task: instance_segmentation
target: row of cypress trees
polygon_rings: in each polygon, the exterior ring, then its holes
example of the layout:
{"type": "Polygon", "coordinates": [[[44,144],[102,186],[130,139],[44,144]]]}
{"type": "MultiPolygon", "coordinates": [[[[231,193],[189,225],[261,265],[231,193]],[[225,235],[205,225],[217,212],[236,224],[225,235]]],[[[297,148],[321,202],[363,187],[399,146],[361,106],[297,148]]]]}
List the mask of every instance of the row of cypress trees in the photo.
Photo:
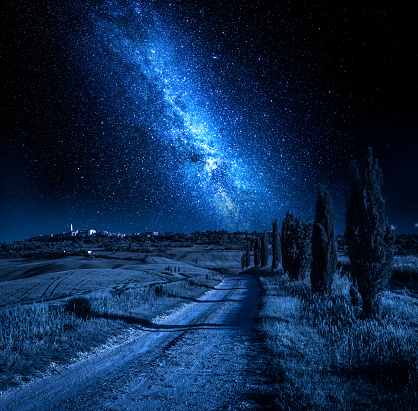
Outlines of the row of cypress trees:
{"type": "MultiPolygon", "coordinates": [[[[354,161],[351,166],[349,191],[346,199],[345,232],[352,282],[352,295],[361,294],[363,316],[368,318],[378,316],[380,308],[379,296],[381,291],[387,287],[393,258],[394,236],[385,217],[385,203],[382,196],[381,189],[383,182],[382,172],[369,147],[361,172],[354,161]]],[[[337,250],[335,230],[335,218],[330,194],[324,187],[320,186],[315,209],[315,216],[313,224],[288,212],[282,224],[281,236],[279,233],[277,219],[273,223],[272,256],[272,270],[277,269],[281,258],[283,270],[294,280],[301,278],[311,265],[310,279],[313,291],[323,293],[330,293],[337,264],[337,250]]],[[[266,232],[260,238],[256,238],[254,246],[254,266],[268,266],[268,249],[266,232]]],[[[246,252],[242,258],[242,268],[250,266],[250,245],[247,244],[246,252]]]]}
{"type": "MultiPolygon", "coordinates": [[[[260,237],[256,237],[253,242],[254,244],[253,249],[254,247],[254,264],[256,267],[260,266],[264,267],[268,265],[269,256],[268,245],[268,241],[266,233],[262,233],[260,237]]],[[[242,255],[241,263],[242,269],[250,267],[251,261],[251,250],[250,245],[251,244],[247,243],[246,252],[242,255]]]]}

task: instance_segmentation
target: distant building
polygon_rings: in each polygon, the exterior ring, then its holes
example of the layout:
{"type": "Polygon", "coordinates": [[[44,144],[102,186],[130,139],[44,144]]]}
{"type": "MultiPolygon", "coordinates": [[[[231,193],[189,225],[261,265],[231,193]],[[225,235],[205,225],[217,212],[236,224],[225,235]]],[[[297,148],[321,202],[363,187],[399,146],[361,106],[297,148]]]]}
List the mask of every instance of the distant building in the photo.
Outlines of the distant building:
{"type": "Polygon", "coordinates": [[[73,226],[71,223],[70,228],[70,232],[66,233],[66,236],[71,238],[74,237],[78,236],[85,237],[92,236],[90,235],[96,234],[96,230],[92,229],[84,229],[78,230],[80,229],[75,230],[74,231],[73,226]]]}
{"type": "MultiPolygon", "coordinates": [[[[106,231],[100,231],[97,233],[103,236],[111,237],[115,237],[122,238],[126,236],[126,234],[118,233],[113,233],[106,231]]],[[[95,232],[92,234],[96,233],[95,230],[91,230],[95,232]]]]}
{"type": "Polygon", "coordinates": [[[78,232],[78,230],[73,230],[73,226],[74,225],[70,224],[70,232],[66,235],[71,238],[72,237],[73,237],[77,236],[78,232]]]}
{"type": "Polygon", "coordinates": [[[96,230],[92,229],[81,229],[83,230],[78,230],[78,235],[79,235],[83,237],[88,236],[92,236],[90,235],[96,234],[96,230]]]}

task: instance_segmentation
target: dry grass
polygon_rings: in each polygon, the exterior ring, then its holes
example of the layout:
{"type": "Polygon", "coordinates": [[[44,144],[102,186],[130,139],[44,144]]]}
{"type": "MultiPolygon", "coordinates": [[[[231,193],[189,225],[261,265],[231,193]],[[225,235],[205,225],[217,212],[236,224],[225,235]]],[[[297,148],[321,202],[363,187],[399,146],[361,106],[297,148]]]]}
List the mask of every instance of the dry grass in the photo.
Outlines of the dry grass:
{"type": "Polygon", "coordinates": [[[406,293],[402,294],[387,292],[382,296],[383,315],[381,320],[359,320],[358,309],[352,306],[349,294],[349,280],[342,275],[337,275],[331,296],[319,296],[311,293],[308,280],[291,283],[285,274],[274,277],[264,277],[260,279],[265,291],[260,316],[260,327],[268,347],[269,374],[272,381],[269,394],[279,409],[339,409],[344,410],[365,409],[414,409],[418,403],[417,385],[418,381],[418,301],[406,293]]]}
{"type": "Polygon", "coordinates": [[[412,256],[395,256],[393,267],[392,275],[392,279],[414,286],[417,288],[418,286],[418,257],[412,256]]]}
{"type": "Polygon", "coordinates": [[[82,354],[101,346],[116,335],[127,332],[140,326],[140,319],[150,320],[164,313],[177,308],[182,304],[201,295],[220,281],[219,274],[212,274],[166,284],[155,285],[117,293],[93,294],[53,303],[36,303],[31,305],[0,308],[0,391],[27,381],[38,375],[53,371],[73,361],[82,354]]]}

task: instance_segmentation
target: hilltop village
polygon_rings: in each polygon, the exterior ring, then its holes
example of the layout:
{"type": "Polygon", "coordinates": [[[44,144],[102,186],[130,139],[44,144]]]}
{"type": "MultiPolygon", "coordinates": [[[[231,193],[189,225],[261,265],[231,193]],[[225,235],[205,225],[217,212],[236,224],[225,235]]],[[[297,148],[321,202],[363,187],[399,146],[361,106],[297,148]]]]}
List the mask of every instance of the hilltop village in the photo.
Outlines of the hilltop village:
{"type": "MultiPolygon", "coordinates": [[[[149,232],[127,234],[96,230],[91,228],[85,229],[74,229],[71,223],[70,230],[58,233],[37,236],[8,244],[4,243],[0,244],[0,258],[53,258],[65,256],[99,256],[104,252],[121,252],[128,253],[125,257],[134,257],[136,253],[163,252],[169,248],[176,247],[191,247],[195,245],[204,245],[226,250],[244,250],[247,243],[251,244],[261,233],[256,231],[250,232],[237,231],[232,233],[225,230],[208,230],[203,232],[183,233],[149,231],[149,232]]],[[[398,234],[395,241],[397,255],[418,254],[418,234],[398,234]]],[[[338,234],[337,241],[339,253],[344,254],[345,250],[344,236],[338,234]]],[[[272,242],[272,230],[266,230],[267,237],[270,249],[272,242]]]]}
{"type": "Polygon", "coordinates": [[[172,232],[160,233],[156,231],[129,234],[100,231],[91,228],[87,229],[73,229],[72,224],[70,230],[65,232],[38,236],[21,241],[16,241],[10,244],[2,243],[0,249],[0,258],[53,258],[63,256],[87,255],[93,257],[103,252],[121,252],[128,253],[132,257],[137,253],[164,252],[167,248],[176,247],[189,247],[195,245],[203,245],[220,247],[230,250],[242,250],[246,244],[257,236],[257,232],[250,233],[244,232],[211,231],[188,233],[176,233],[172,232]]]}

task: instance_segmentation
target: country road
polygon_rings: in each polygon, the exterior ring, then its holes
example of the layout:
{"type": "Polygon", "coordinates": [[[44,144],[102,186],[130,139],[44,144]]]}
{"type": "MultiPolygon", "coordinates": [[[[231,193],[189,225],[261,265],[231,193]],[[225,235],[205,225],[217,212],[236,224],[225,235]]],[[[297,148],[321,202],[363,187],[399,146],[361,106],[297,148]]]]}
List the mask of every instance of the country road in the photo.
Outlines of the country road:
{"type": "Polygon", "coordinates": [[[5,410],[205,410],[239,410],[257,409],[257,394],[264,383],[261,371],[260,343],[252,328],[259,297],[259,288],[255,278],[243,274],[227,277],[213,289],[208,290],[200,299],[189,302],[174,313],[151,322],[146,322],[132,332],[131,336],[59,372],[9,392],[0,399],[0,409],[5,410]]]}

